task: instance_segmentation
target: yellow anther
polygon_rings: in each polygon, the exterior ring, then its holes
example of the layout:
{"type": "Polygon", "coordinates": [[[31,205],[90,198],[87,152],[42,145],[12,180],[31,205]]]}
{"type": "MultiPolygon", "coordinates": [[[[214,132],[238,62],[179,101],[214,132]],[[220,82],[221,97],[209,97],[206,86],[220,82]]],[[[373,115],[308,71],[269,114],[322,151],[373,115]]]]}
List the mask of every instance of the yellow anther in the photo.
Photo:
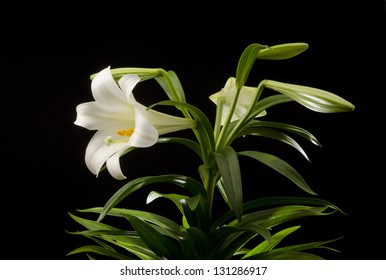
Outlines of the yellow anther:
{"type": "Polygon", "coordinates": [[[133,133],[134,132],[134,128],[128,128],[130,129],[123,130],[119,130],[118,129],[117,134],[121,136],[126,136],[130,137],[133,133]]]}

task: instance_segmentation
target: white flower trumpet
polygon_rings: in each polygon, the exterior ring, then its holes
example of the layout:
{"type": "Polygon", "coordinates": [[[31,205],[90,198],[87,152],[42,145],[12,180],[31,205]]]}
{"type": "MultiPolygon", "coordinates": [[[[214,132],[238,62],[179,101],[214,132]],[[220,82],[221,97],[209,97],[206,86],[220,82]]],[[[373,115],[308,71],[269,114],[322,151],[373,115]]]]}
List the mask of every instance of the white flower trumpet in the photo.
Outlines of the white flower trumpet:
{"type": "Polygon", "coordinates": [[[87,146],[85,158],[86,164],[88,168],[93,174],[97,175],[105,163],[110,174],[115,178],[121,180],[126,178],[122,173],[119,160],[120,156],[130,147],[148,147],[153,145],[157,142],[159,135],[190,128],[194,128],[197,123],[193,120],[174,116],[149,109],[135,100],[132,91],[140,80],[139,76],[131,74],[125,75],[116,83],[111,74],[109,66],[96,75],[92,81],[91,89],[95,101],[79,104],[76,109],[77,113],[75,124],[91,130],[97,130],[87,146]]]}

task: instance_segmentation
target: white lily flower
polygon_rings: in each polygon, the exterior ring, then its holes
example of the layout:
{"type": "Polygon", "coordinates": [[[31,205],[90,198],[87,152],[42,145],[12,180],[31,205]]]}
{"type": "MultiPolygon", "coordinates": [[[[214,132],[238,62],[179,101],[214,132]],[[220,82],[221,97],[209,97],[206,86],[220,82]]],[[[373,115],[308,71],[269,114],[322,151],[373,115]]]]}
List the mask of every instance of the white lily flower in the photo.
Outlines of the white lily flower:
{"type": "Polygon", "coordinates": [[[97,175],[105,163],[110,174],[115,178],[121,180],[126,178],[123,174],[121,170],[119,159],[126,149],[130,147],[147,147],[151,146],[157,142],[159,135],[190,128],[194,128],[197,123],[193,120],[174,116],[149,109],[136,101],[133,95],[132,91],[140,80],[138,76],[133,74],[125,75],[116,83],[111,74],[110,66],[101,71],[93,78],[91,86],[92,93],[95,101],[79,104],[76,109],[77,113],[75,124],[91,130],[97,130],[88,145],[86,150],[85,161],[88,168],[93,174],[97,175]]]}
{"type": "MultiPolygon", "coordinates": [[[[217,101],[219,97],[224,97],[224,102],[221,120],[221,125],[224,124],[233,102],[237,91],[236,86],[236,80],[234,77],[230,77],[227,81],[224,87],[218,92],[208,97],[217,105],[217,101]]],[[[234,121],[240,119],[248,110],[255,98],[257,93],[257,88],[253,87],[243,86],[240,91],[240,92],[234,112],[230,121],[234,121]]],[[[266,115],[266,111],[263,112],[255,117],[260,117],[266,115]]]]}

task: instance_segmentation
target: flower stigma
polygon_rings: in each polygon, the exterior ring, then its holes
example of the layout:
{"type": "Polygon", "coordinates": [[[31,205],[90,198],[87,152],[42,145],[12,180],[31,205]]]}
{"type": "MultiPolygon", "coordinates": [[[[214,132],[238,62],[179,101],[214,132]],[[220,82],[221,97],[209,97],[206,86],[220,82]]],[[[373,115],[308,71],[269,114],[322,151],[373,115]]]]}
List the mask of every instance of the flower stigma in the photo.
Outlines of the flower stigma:
{"type": "MultiPolygon", "coordinates": [[[[121,143],[126,142],[129,140],[127,139],[113,139],[113,137],[111,136],[109,136],[105,138],[105,142],[108,146],[109,145],[116,143],[121,143]]],[[[134,132],[134,128],[128,128],[130,129],[118,130],[117,129],[116,133],[121,136],[127,137],[131,137],[134,132]]]]}

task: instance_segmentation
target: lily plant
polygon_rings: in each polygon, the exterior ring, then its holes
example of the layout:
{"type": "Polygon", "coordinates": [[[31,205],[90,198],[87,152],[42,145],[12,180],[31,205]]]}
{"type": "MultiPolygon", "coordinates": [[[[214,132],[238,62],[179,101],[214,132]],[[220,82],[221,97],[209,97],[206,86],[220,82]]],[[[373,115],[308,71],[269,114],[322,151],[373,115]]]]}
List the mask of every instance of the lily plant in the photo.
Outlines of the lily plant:
{"type": "Polygon", "coordinates": [[[334,204],[318,197],[298,171],[283,159],[254,147],[249,150],[236,151],[234,140],[247,136],[264,137],[280,141],[295,149],[308,160],[306,153],[296,138],[303,139],[320,147],[319,141],[308,131],[296,125],[266,120],[271,107],[294,101],[308,109],[321,113],[347,112],[354,110],[354,105],[337,95],[321,89],[271,80],[262,80],[257,86],[247,85],[251,69],[258,59],[281,60],[293,58],[308,49],[308,43],[297,42],[270,46],[254,43],[247,46],[240,57],[234,77],[229,77],[224,87],[209,97],[216,106],[216,115],[213,122],[197,107],[187,102],[182,85],[175,72],[157,68],[106,68],[91,76],[91,90],[95,101],[78,105],[75,124],[96,132],[86,148],[85,161],[88,168],[96,177],[105,168],[116,180],[128,180],[122,169],[120,158],[139,148],[144,148],[164,143],[171,143],[189,148],[200,160],[195,177],[178,174],[150,175],[129,180],[108,199],[104,206],[80,210],[78,214],[68,213],[83,229],[69,233],[86,237],[93,243],[75,249],[68,254],[86,254],[91,260],[97,255],[102,258],[159,260],[182,259],[324,259],[316,250],[323,249],[338,251],[329,245],[334,239],[283,245],[281,241],[299,229],[301,222],[295,226],[288,222],[308,217],[323,216],[342,211],[334,204]],[[252,197],[244,202],[243,189],[248,187],[248,182],[243,182],[239,162],[240,157],[251,158],[275,171],[305,192],[305,197],[289,196],[252,197]],[[133,208],[124,203],[126,198],[142,188],[150,188],[146,203],[155,203],[158,198],[168,199],[180,218],[176,220],[161,214],[133,208]],[[167,99],[148,106],[138,103],[134,97],[135,86],[153,78],[166,94],[167,99]],[[165,193],[154,191],[150,187],[166,184],[181,188],[181,192],[165,193]],[[213,209],[216,194],[229,208],[223,213],[214,216],[213,209]],[[193,138],[166,136],[172,132],[178,132],[186,129],[193,130],[193,138]],[[162,113],[155,107],[170,106],[177,109],[179,116],[162,113]],[[123,221],[116,225],[106,222],[107,216],[119,218],[123,221]],[[81,213],[95,214],[95,219],[81,217],[81,213]]]}

